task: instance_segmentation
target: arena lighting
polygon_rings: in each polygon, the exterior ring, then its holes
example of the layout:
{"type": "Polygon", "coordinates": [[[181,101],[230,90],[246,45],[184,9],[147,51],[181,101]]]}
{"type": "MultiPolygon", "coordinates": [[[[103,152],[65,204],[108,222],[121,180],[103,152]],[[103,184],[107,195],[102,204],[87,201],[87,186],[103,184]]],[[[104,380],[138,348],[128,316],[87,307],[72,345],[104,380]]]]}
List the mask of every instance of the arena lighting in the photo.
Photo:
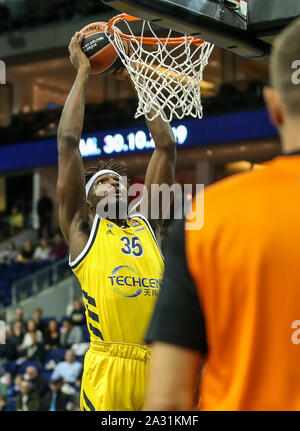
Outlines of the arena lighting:
{"type": "Polygon", "coordinates": [[[234,162],[228,163],[225,165],[226,169],[226,174],[231,175],[248,171],[252,169],[252,170],[256,170],[263,169],[263,165],[257,164],[253,164],[252,162],[246,161],[237,161],[239,162],[234,162]]]}
{"type": "Polygon", "coordinates": [[[214,83],[203,80],[201,83],[201,88],[205,90],[213,90],[215,87],[214,83]]]}

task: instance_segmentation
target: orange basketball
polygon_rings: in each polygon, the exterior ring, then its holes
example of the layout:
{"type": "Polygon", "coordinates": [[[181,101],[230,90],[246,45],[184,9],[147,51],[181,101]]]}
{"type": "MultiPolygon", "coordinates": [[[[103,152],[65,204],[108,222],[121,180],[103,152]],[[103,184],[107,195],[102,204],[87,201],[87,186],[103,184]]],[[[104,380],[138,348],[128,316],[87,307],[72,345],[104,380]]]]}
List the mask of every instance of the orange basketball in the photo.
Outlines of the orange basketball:
{"type": "Polygon", "coordinates": [[[84,27],[81,31],[85,35],[82,41],[81,47],[83,51],[89,59],[91,66],[92,74],[105,74],[119,69],[123,67],[122,62],[117,53],[114,47],[110,42],[106,34],[105,35],[106,22],[95,22],[84,27]]]}

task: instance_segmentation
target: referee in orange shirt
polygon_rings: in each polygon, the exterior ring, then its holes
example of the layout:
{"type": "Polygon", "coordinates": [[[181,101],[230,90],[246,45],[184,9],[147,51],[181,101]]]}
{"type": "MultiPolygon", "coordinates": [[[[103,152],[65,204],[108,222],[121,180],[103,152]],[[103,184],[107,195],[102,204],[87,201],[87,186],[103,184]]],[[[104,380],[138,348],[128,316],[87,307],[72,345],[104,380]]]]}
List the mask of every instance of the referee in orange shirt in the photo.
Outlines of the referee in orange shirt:
{"type": "Polygon", "coordinates": [[[265,164],[265,168],[228,178],[208,188],[205,193],[205,221],[202,230],[187,230],[187,221],[175,224],[170,238],[163,286],[146,340],[154,344],[147,398],[143,410],[193,410],[194,388],[201,370],[199,410],[300,410],[300,346],[298,342],[300,311],[300,81],[300,19],[291,24],[278,38],[274,46],[271,59],[271,74],[272,88],[265,88],[265,98],[271,118],[281,134],[283,155],[265,164]]]}

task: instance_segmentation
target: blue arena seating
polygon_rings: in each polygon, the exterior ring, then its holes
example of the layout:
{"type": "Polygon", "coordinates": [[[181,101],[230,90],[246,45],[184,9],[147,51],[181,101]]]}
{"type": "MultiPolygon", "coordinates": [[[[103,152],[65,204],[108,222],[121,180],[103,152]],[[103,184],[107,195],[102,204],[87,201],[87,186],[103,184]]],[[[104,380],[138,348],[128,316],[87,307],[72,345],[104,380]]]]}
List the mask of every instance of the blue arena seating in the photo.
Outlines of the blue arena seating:
{"type": "Polygon", "coordinates": [[[28,366],[32,366],[36,367],[40,372],[41,370],[41,366],[39,362],[37,361],[28,361],[30,360],[23,362],[18,368],[18,374],[23,374],[28,366]]]}
{"type": "Polygon", "coordinates": [[[46,316],[48,317],[43,317],[42,319],[43,323],[47,326],[50,321],[52,320],[56,320],[56,317],[52,316],[46,316]]]}
{"type": "Polygon", "coordinates": [[[53,372],[53,370],[42,369],[40,373],[41,376],[44,377],[49,383],[51,380],[51,376],[53,372]]]}
{"type": "Polygon", "coordinates": [[[46,363],[51,360],[54,360],[56,363],[64,360],[65,352],[66,354],[66,349],[60,348],[62,349],[52,349],[48,351],[45,357],[45,363],[46,363]]]}
{"type": "Polygon", "coordinates": [[[23,374],[24,373],[27,366],[35,366],[39,371],[41,370],[41,366],[39,362],[37,361],[31,361],[27,360],[22,363],[23,364],[18,364],[14,361],[10,361],[3,364],[5,371],[13,375],[19,374],[23,374]]]}
{"type": "Polygon", "coordinates": [[[16,400],[12,397],[8,397],[7,400],[7,404],[6,411],[15,411],[17,406],[17,404],[16,400]]]}
{"type": "MultiPolygon", "coordinates": [[[[19,374],[24,375],[25,371],[28,366],[35,366],[38,370],[40,375],[50,383],[54,367],[51,366],[53,361],[57,364],[65,359],[66,348],[55,349],[47,350],[41,363],[37,361],[27,360],[19,365],[16,361],[9,361],[3,364],[3,368],[11,377],[11,383],[7,390],[6,396],[7,398],[7,404],[6,411],[16,411],[16,395],[14,383],[15,376],[19,374]]],[[[75,395],[70,396],[71,401],[76,404],[77,402],[77,396],[80,390],[80,386],[72,385],[75,390],[75,395]]],[[[80,325],[81,329],[84,335],[85,341],[90,342],[89,335],[86,325],[80,325]]],[[[48,323],[51,320],[59,320],[53,316],[47,316],[43,318],[44,323],[48,323]]],[[[76,360],[80,362],[83,366],[84,360],[84,356],[76,356],[76,360]]],[[[60,320],[62,321],[68,316],[65,316],[60,320]]]]}
{"type": "MultiPolygon", "coordinates": [[[[12,297],[12,284],[16,281],[20,280],[50,265],[54,263],[52,260],[47,260],[43,261],[26,263],[15,263],[8,265],[0,264],[0,302],[4,307],[11,305],[12,297]]],[[[24,280],[24,284],[22,286],[22,292],[17,292],[22,295],[22,293],[27,294],[24,296],[30,296],[33,292],[33,288],[32,284],[29,279],[27,284],[24,280]]],[[[41,285],[46,282],[50,282],[53,280],[48,280],[49,275],[42,274],[38,277],[37,284],[41,285]]],[[[66,275],[68,275],[67,271],[69,271],[68,265],[59,268],[59,279],[66,275]]]]}

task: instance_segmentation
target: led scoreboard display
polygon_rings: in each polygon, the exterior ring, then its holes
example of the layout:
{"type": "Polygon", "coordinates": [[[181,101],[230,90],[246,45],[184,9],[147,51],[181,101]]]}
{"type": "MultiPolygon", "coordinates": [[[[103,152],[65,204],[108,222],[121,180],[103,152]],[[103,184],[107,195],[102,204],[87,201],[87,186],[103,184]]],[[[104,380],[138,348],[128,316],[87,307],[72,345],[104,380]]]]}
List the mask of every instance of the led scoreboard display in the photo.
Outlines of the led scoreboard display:
{"type": "MultiPolygon", "coordinates": [[[[172,128],[177,141],[178,148],[183,150],[194,147],[218,145],[246,140],[267,138],[278,136],[278,132],[271,124],[266,109],[256,110],[209,117],[199,120],[184,120],[172,124],[172,128]]],[[[79,144],[82,157],[86,159],[96,157],[102,158],[109,157],[115,157],[153,151],[154,143],[146,125],[143,126],[84,134],[79,144]]],[[[58,154],[57,149],[57,142],[55,138],[32,141],[5,146],[5,142],[1,142],[0,149],[0,172],[45,166],[57,165],[58,154]]]]}
{"type": "MultiPolygon", "coordinates": [[[[94,136],[88,136],[80,140],[79,148],[82,156],[84,157],[88,157],[104,155],[113,155],[123,153],[130,153],[155,148],[154,142],[149,132],[141,129],[136,131],[127,133],[121,131],[114,134],[97,134],[94,136]]],[[[188,128],[182,124],[177,125],[179,126],[172,127],[173,132],[177,141],[178,145],[184,145],[188,138],[188,128]]]]}

